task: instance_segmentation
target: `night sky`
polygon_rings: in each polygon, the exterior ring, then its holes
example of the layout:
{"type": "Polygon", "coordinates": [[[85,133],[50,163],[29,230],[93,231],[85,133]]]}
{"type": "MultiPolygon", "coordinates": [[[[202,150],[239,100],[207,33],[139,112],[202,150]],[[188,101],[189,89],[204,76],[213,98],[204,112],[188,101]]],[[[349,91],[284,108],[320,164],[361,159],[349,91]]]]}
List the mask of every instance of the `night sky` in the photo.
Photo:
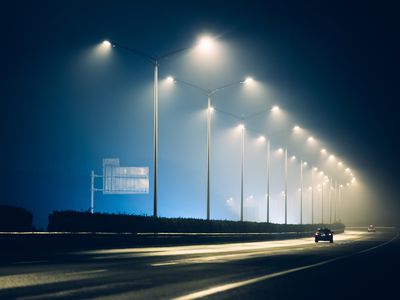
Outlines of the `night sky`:
{"type": "MultiPolygon", "coordinates": [[[[203,96],[188,88],[163,86],[162,79],[170,74],[205,87],[216,87],[252,75],[260,84],[265,94],[256,96],[254,101],[238,87],[215,99],[215,106],[238,115],[245,115],[269,105],[277,104],[290,114],[291,118],[307,129],[331,151],[351,167],[360,181],[367,187],[376,215],[364,215],[353,222],[363,224],[372,220],[386,225],[398,222],[400,205],[398,179],[399,169],[398,152],[399,122],[398,118],[399,20],[394,1],[291,1],[204,1],[14,1],[1,7],[2,66],[1,97],[1,144],[3,159],[1,178],[2,193],[0,203],[25,207],[34,213],[35,226],[45,228],[50,211],[68,209],[85,210],[89,208],[89,175],[92,168],[99,174],[103,157],[119,157],[123,166],[152,166],[152,67],[142,59],[121,50],[114,49],[107,57],[95,57],[96,46],[106,38],[154,55],[193,45],[201,34],[210,34],[223,44],[224,53],[220,53],[217,64],[207,70],[189,54],[175,57],[160,65],[160,215],[204,217],[205,115],[206,101],[203,96]]],[[[108,197],[98,195],[98,211],[152,214],[152,195],[108,197]]],[[[237,177],[226,183],[223,171],[230,172],[230,161],[214,159],[214,218],[236,219],[234,214],[225,213],[219,198],[229,197],[229,193],[215,187],[224,184],[237,190],[237,177]]],[[[240,140],[232,140],[229,150],[218,144],[234,125],[234,121],[215,116],[215,157],[230,157],[240,140]]]]}

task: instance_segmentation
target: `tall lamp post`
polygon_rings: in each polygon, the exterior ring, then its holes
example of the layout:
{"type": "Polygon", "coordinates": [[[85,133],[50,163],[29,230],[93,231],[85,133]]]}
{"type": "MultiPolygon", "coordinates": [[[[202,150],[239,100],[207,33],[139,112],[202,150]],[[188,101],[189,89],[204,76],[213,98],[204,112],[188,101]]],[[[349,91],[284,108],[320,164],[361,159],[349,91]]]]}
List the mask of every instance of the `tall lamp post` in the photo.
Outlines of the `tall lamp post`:
{"type": "Polygon", "coordinates": [[[303,224],[303,160],[301,160],[300,163],[300,224],[303,224]]]}
{"type": "Polygon", "coordinates": [[[241,131],[241,204],[240,221],[243,222],[243,194],[244,172],[244,157],[245,145],[244,141],[245,137],[245,129],[244,124],[240,124],[239,127],[241,131]]]}
{"type": "Polygon", "coordinates": [[[287,224],[287,188],[288,174],[288,170],[287,153],[287,147],[285,147],[284,167],[285,179],[285,224],[287,224]]]}
{"type": "Polygon", "coordinates": [[[269,210],[270,204],[270,140],[268,137],[267,146],[267,223],[271,222],[270,221],[270,208],[269,210]]]}
{"type": "Polygon", "coordinates": [[[207,190],[206,194],[207,202],[207,210],[206,214],[207,216],[207,220],[210,220],[211,193],[210,189],[211,183],[211,136],[212,132],[211,121],[211,113],[213,109],[212,104],[212,99],[213,95],[228,88],[241,84],[248,84],[254,81],[252,78],[248,77],[245,80],[239,81],[224,85],[218,88],[212,89],[206,89],[198,85],[187,82],[183,80],[171,77],[167,77],[170,82],[176,82],[196,89],[207,95],[207,108],[208,106],[207,113],[207,190]]]}
{"type": "Polygon", "coordinates": [[[321,224],[324,224],[324,187],[325,183],[323,182],[322,181],[321,188],[321,224]]]}
{"type": "Polygon", "coordinates": [[[312,165],[311,170],[311,203],[312,201],[311,210],[311,224],[314,224],[314,168],[312,165]]]}
{"type": "Polygon", "coordinates": [[[154,125],[153,132],[154,139],[153,154],[153,166],[154,170],[153,179],[154,183],[153,190],[153,216],[156,217],[158,216],[157,204],[158,196],[158,137],[158,72],[159,62],[167,59],[180,53],[192,48],[193,47],[188,47],[169,52],[159,56],[153,56],[135,49],[125,46],[115,42],[103,41],[103,45],[110,47],[114,47],[122,49],[139,56],[143,58],[148,62],[152,64],[154,69],[153,90],[154,125]]]}

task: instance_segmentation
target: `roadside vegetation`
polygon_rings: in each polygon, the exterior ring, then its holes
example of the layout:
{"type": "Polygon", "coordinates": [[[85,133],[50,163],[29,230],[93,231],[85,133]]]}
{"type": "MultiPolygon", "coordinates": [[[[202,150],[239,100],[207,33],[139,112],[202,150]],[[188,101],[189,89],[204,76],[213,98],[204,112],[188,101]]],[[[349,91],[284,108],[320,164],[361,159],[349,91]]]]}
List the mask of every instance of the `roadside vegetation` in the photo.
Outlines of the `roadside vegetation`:
{"type": "Polygon", "coordinates": [[[150,216],[144,216],[121,214],[112,214],[98,213],[92,214],[88,212],[68,211],[54,211],[49,217],[48,231],[65,232],[116,232],[143,233],[160,232],[183,233],[252,233],[297,232],[314,231],[318,227],[329,227],[339,232],[344,230],[344,225],[340,223],[336,223],[331,225],[311,224],[302,225],[288,224],[279,224],[260,222],[246,222],[223,220],[213,220],[209,221],[201,219],[183,218],[154,218],[150,216]]]}
{"type": "Polygon", "coordinates": [[[6,232],[15,231],[21,232],[22,231],[32,231],[33,229],[32,223],[33,219],[32,213],[23,208],[4,205],[0,205],[0,231],[6,232]]]}

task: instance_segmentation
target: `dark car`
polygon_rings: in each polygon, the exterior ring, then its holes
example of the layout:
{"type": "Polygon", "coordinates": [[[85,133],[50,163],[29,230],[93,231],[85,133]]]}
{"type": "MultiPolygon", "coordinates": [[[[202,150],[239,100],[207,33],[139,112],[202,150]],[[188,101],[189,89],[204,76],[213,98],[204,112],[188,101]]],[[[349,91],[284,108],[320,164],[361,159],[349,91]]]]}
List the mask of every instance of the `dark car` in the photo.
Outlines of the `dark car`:
{"type": "Polygon", "coordinates": [[[328,241],[331,243],[333,243],[333,236],[334,232],[327,228],[323,228],[323,229],[318,228],[316,232],[315,233],[315,242],[317,243],[320,241],[328,241]]]}
{"type": "Polygon", "coordinates": [[[376,230],[374,225],[369,225],[367,231],[370,232],[375,232],[376,230]]]}

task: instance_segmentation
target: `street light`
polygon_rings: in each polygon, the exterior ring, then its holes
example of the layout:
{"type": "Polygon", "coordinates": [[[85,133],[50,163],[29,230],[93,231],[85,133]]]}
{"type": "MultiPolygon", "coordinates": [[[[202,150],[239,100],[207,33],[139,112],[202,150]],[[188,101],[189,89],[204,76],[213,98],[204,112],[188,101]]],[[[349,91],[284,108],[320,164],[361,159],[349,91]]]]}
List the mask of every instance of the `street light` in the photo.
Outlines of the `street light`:
{"type": "Polygon", "coordinates": [[[255,80],[251,77],[247,77],[244,81],[244,83],[249,84],[253,83],[254,81],[255,80]]]}
{"type": "MultiPolygon", "coordinates": [[[[157,202],[158,190],[157,191],[158,183],[158,72],[159,62],[160,62],[194,47],[188,47],[165,53],[165,54],[157,56],[153,56],[138,50],[122,45],[118,43],[104,40],[101,45],[108,48],[115,47],[120,48],[145,59],[145,60],[153,65],[154,71],[153,90],[154,128],[153,160],[154,174],[153,203],[153,218],[158,216],[157,202]]],[[[204,46],[204,41],[199,44],[204,46]]],[[[211,42],[208,44],[211,45],[211,42]]]]}
{"type": "MultiPolygon", "coordinates": [[[[192,88],[196,89],[206,95],[207,95],[208,104],[207,109],[207,190],[206,194],[207,202],[207,210],[206,214],[207,216],[207,220],[210,220],[211,192],[211,157],[211,135],[212,131],[211,126],[211,114],[214,109],[212,106],[212,96],[217,93],[231,87],[241,84],[248,84],[254,81],[252,78],[248,77],[245,80],[233,82],[214,89],[207,89],[195,84],[187,82],[183,80],[174,78],[168,82],[172,83],[174,82],[188,86],[192,88]]],[[[207,47],[207,40],[200,42],[200,46],[204,42],[203,47],[207,47]]],[[[167,79],[173,77],[168,77],[167,79]]]]}
{"type": "Polygon", "coordinates": [[[300,190],[300,224],[303,224],[303,164],[304,166],[306,162],[303,163],[303,160],[301,160],[300,165],[300,183],[301,187],[300,190]]]}
{"type": "Polygon", "coordinates": [[[244,137],[245,132],[244,130],[245,128],[243,124],[241,124],[240,123],[239,128],[241,131],[241,208],[240,217],[240,221],[243,222],[243,188],[244,170],[244,150],[245,152],[244,137]]]}
{"type": "Polygon", "coordinates": [[[285,174],[285,224],[287,224],[287,192],[288,170],[287,153],[287,147],[285,147],[285,159],[284,168],[285,174]]]}
{"type": "Polygon", "coordinates": [[[279,106],[273,106],[271,109],[272,112],[276,112],[280,111],[280,110],[279,106]]]}
{"type": "Polygon", "coordinates": [[[213,39],[212,38],[207,36],[204,36],[200,38],[199,43],[199,47],[203,50],[208,52],[212,50],[214,43],[213,39]]]}
{"type": "Polygon", "coordinates": [[[112,45],[110,41],[106,40],[105,39],[102,43],[103,46],[107,47],[111,47],[112,45]]]}

